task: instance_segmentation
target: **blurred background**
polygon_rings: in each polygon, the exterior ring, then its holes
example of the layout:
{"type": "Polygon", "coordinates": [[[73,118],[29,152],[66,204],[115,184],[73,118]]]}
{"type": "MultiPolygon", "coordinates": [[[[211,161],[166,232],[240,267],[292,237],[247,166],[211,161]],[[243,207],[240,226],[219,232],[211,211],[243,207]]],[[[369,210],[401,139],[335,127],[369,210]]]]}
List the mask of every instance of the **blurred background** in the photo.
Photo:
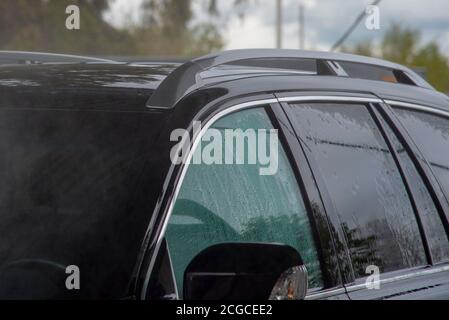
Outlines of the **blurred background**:
{"type": "Polygon", "coordinates": [[[225,49],[274,47],[347,52],[383,58],[410,66],[425,76],[438,90],[449,93],[449,2],[445,0],[239,0],[0,0],[0,50],[18,50],[78,54],[134,60],[151,59],[183,59],[225,49]],[[80,30],[70,30],[66,28],[66,7],[74,4],[80,8],[80,30]],[[375,3],[379,9],[379,26],[373,29],[366,26],[366,7],[375,3]]]}

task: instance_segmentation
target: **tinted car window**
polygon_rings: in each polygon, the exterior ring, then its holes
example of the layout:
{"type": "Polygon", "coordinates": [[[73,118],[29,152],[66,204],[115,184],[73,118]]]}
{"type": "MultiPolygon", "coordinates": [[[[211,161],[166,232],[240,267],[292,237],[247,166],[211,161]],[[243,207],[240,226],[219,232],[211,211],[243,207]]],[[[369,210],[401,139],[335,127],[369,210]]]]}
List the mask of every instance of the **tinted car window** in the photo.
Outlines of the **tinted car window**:
{"type": "Polygon", "coordinates": [[[294,105],[291,108],[304,143],[311,152],[325,185],[336,208],[349,248],[353,266],[356,276],[366,276],[366,268],[370,265],[377,265],[382,272],[386,272],[426,264],[426,257],[412,206],[394,159],[387,145],[367,109],[364,105],[348,104],[325,104],[311,103],[294,105]]]}
{"type": "Polygon", "coordinates": [[[416,168],[406,149],[383,119],[381,120],[389,136],[391,142],[394,147],[403,167],[413,193],[418,211],[419,211],[423,226],[430,248],[432,256],[434,262],[439,262],[449,259],[449,242],[437,209],[423,180],[416,168]]]}
{"type": "Polygon", "coordinates": [[[356,63],[352,62],[342,61],[338,62],[348,75],[349,77],[354,78],[366,79],[379,81],[392,82],[398,82],[398,80],[391,69],[383,67],[373,65],[356,63]]]}
{"type": "MultiPolygon", "coordinates": [[[[169,223],[166,235],[171,254],[179,291],[182,292],[183,274],[190,261],[201,251],[212,245],[225,242],[265,242],[286,244],[298,249],[308,269],[311,287],[322,287],[320,266],[309,220],[297,181],[283,148],[279,144],[278,170],[272,175],[260,175],[260,166],[251,164],[245,160],[245,164],[203,164],[191,164],[184,180],[169,223]]],[[[241,111],[223,118],[214,124],[212,128],[222,133],[227,129],[241,129],[243,134],[248,129],[273,129],[271,122],[264,108],[241,111]]],[[[230,147],[223,144],[223,163],[226,154],[236,154],[236,144],[230,147]]],[[[270,131],[266,131],[256,138],[269,140],[270,131]]],[[[249,156],[249,145],[245,143],[244,156],[249,156]]],[[[200,153],[198,148],[195,153],[200,153]]]]}
{"type": "Polygon", "coordinates": [[[159,191],[152,190],[155,170],[144,171],[148,162],[156,156],[150,146],[151,141],[163,121],[162,117],[136,112],[104,112],[63,109],[53,110],[22,108],[18,106],[11,108],[0,106],[0,298],[31,298],[36,299],[59,298],[121,298],[128,294],[128,287],[148,221],[159,191]],[[80,272],[80,290],[66,290],[66,266],[76,265],[80,272]]]}
{"type": "Polygon", "coordinates": [[[407,130],[432,166],[434,173],[444,189],[447,195],[449,196],[449,119],[427,113],[411,111],[398,108],[395,108],[396,113],[405,126],[407,130]]]}

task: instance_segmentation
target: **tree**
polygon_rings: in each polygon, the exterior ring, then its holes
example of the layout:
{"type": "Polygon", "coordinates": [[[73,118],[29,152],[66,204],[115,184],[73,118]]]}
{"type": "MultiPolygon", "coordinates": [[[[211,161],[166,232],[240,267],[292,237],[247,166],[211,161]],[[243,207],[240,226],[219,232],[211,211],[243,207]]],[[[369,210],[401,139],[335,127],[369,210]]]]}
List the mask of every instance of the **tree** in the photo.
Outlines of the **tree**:
{"type": "MultiPolygon", "coordinates": [[[[216,26],[211,23],[207,23],[192,25],[191,22],[193,17],[192,6],[192,0],[185,0],[181,1],[173,0],[145,0],[142,4],[142,16],[140,25],[133,32],[134,37],[138,39],[138,54],[146,54],[162,56],[179,55],[187,56],[200,55],[216,50],[220,50],[224,45],[222,38],[216,26]]],[[[208,7],[209,12],[214,14],[214,7],[208,7]]],[[[211,3],[209,0],[204,3],[211,3]]]]}
{"type": "Polygon", "coordinates": [[[382,58],[399,63],[407,65],[411,65],[413,61],[415,54],[417,50],[420,37],[419,32],[408,28],[404,28],[397,24],[392,24],[385,34],[381,44],[381,50],[382,58]]]}
{"type": "Polygon", "coordinates": [[[419,50],[414,56],[411,65],[417,67],[424,67],[426,71],[427,80],[438,90],[449,94],[449,68],[447,59],[441,52],[438,46],[434,41],[419,50]]]}
{"type": "Polygon", "coordinates": [[[124,54],[131,51],[134,46],[133,40],[127,32],[116,30],[102,19],[102,15],[109,6],[109,0],[1,0],[0,5],[0,31],[0,48],[14,50],[49,51],[68,53],[97,54],[124,54]],[[65,8],[72,4],[79,5],[81,12],[81,30],[68,30],[65,26],[66,15],[65,8]]]}
{"type": "Polygon", "coordinates": [[[342,46],[342,51],[345,52],[361,55],[366,56],[375,56],[374,51],[375,53],[375,49],[373,43],[368,41],[369,42],[361,42],[355,45],[354,47],[342,46]]]}
{"type": "MultiPolygon", "coordinates": [[[[142,0],[142,19],[136,26],[132,26],[119,30],[104,21],[103,17],[113,0],[0,0],[0,49],[35,51],[43,51],[78,54],[101,55],[127,55],[160,56],[202,55],[211,51],[222,49],[224,44],[220,33],[214,23],[192,24],[193,16],[192,7],[193,1],[201,1],[206,4],[211,4],[213,0],[142,0]],[[66,17],[65,8],[72,4],[80,6],[81,16],[81,29],[76,31],[65,29],[65,23],[66,17]]],[[[214,14],[213,6],[206,9],[214,14]]]]}

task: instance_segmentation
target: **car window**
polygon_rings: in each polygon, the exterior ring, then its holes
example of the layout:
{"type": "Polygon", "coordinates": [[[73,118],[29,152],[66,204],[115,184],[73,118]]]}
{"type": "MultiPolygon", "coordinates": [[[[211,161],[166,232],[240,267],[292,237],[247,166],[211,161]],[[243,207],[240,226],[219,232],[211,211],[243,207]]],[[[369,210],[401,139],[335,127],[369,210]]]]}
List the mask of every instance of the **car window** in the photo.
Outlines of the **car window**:
{"type": "Polygon", "coordinates": [[[291,105],[291,110],[305,147],[309,149],[326,188],[335,207],[347,242],[355,274],[358,277],[367,276],[367,266],[377,266],[381,272],[386,272],[426,264],[426,257],[414,211],[394,159],[387,145],[365,105],[357,104],[307,103],[291,105]]]}
{"type": "Polygon", "coordinates": [[[429,161],[433,171],[448,196],[449,196],[449,118],[446,118],[427,113],[407,110],[399,108],[394,108],[395,112],[427,159],[429,161]]]}
{"type": "MultiPolygon", "coordinates": [[[[298,249],[309,271],[309,287],[322,287],[321,271],[310,223],[296,178],[283,149],[279,143],[278,150],[269,150],[278,154],[277,172],[267,175],[260,175],[260,165],[251,164],[247,161],[242,164],[206,164],[190,164],[172,213],[166,233],[166,238],[170,249],[179,292],[182,293],[183,274],[190,261],[201,251],[212,245],[225,242],[262,242],[286,244],[298,249]]],[[[262,107],[243,111],[229,115],[216,122],[208,131],[218,130],[224,138],[229,130],[241,129],[240,137],[250,130],[257,130],[257,145],[270,141],[273,127],[266,112],[262,107]]],[[[232,146],[223,143],[223,159],[233,153],[235,158],[237,143],[232,146]]],[[[249,143],[244,143],[244,157],[250,156],[254,151],[249,143]]],[[[194,157],[199,156],[200,148],[196,148],[194,157]]],[[[204,152],[207,144],[203,138],[202,144],[204,152]]]]}
{"type": "Polygon", "coordinates": [[[128,294],[129,284],[149,218],[148,212],[156,203],[159,190],[154,181],[157,174],[153,168],[144,171],[150,161],[155,161],[157,155],[147,142],[160,131],[163,121],[162,117],[139,113],[41,109],[31,110],[25,107],[0,105],[0,299],[111,299],[122,298],[128,294]],[[68,290],[66,279],[70,276],[79,274],[79,290],[68,290]],[[68,265],[73,272],[66,275],[68,265]]]}
{"type": "Polygon", "coordinates": [[[422,178],[416,168],[409,154],[392,130],[385,121],[381,119],[385,129],[403,167],[413,193],[418,211],[419,211],[423,226],[432,256],[434,262],[440,262],[449,259],[449,242],[437,209],[427,188],[422,178]]]}

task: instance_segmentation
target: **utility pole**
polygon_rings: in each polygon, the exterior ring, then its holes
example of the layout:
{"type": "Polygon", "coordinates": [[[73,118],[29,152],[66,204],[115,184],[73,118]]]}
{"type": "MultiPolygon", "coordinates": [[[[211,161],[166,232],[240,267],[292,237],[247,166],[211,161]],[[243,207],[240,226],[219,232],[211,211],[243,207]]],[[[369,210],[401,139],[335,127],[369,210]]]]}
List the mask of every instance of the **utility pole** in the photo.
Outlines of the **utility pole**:
{"type": "Polygon", "coordinates": [[[282,24],[283,20],[282,13],[282,0],[276,0],[276,46],[278,49],[282,48],[282,24]]]}
{"type": "Polygon", "coordinates": [[[299,9],[299,46],[301,50],[304,50],[305,48],[305,8],[303,4],[301,3],[300,2],[299,9]]]}

